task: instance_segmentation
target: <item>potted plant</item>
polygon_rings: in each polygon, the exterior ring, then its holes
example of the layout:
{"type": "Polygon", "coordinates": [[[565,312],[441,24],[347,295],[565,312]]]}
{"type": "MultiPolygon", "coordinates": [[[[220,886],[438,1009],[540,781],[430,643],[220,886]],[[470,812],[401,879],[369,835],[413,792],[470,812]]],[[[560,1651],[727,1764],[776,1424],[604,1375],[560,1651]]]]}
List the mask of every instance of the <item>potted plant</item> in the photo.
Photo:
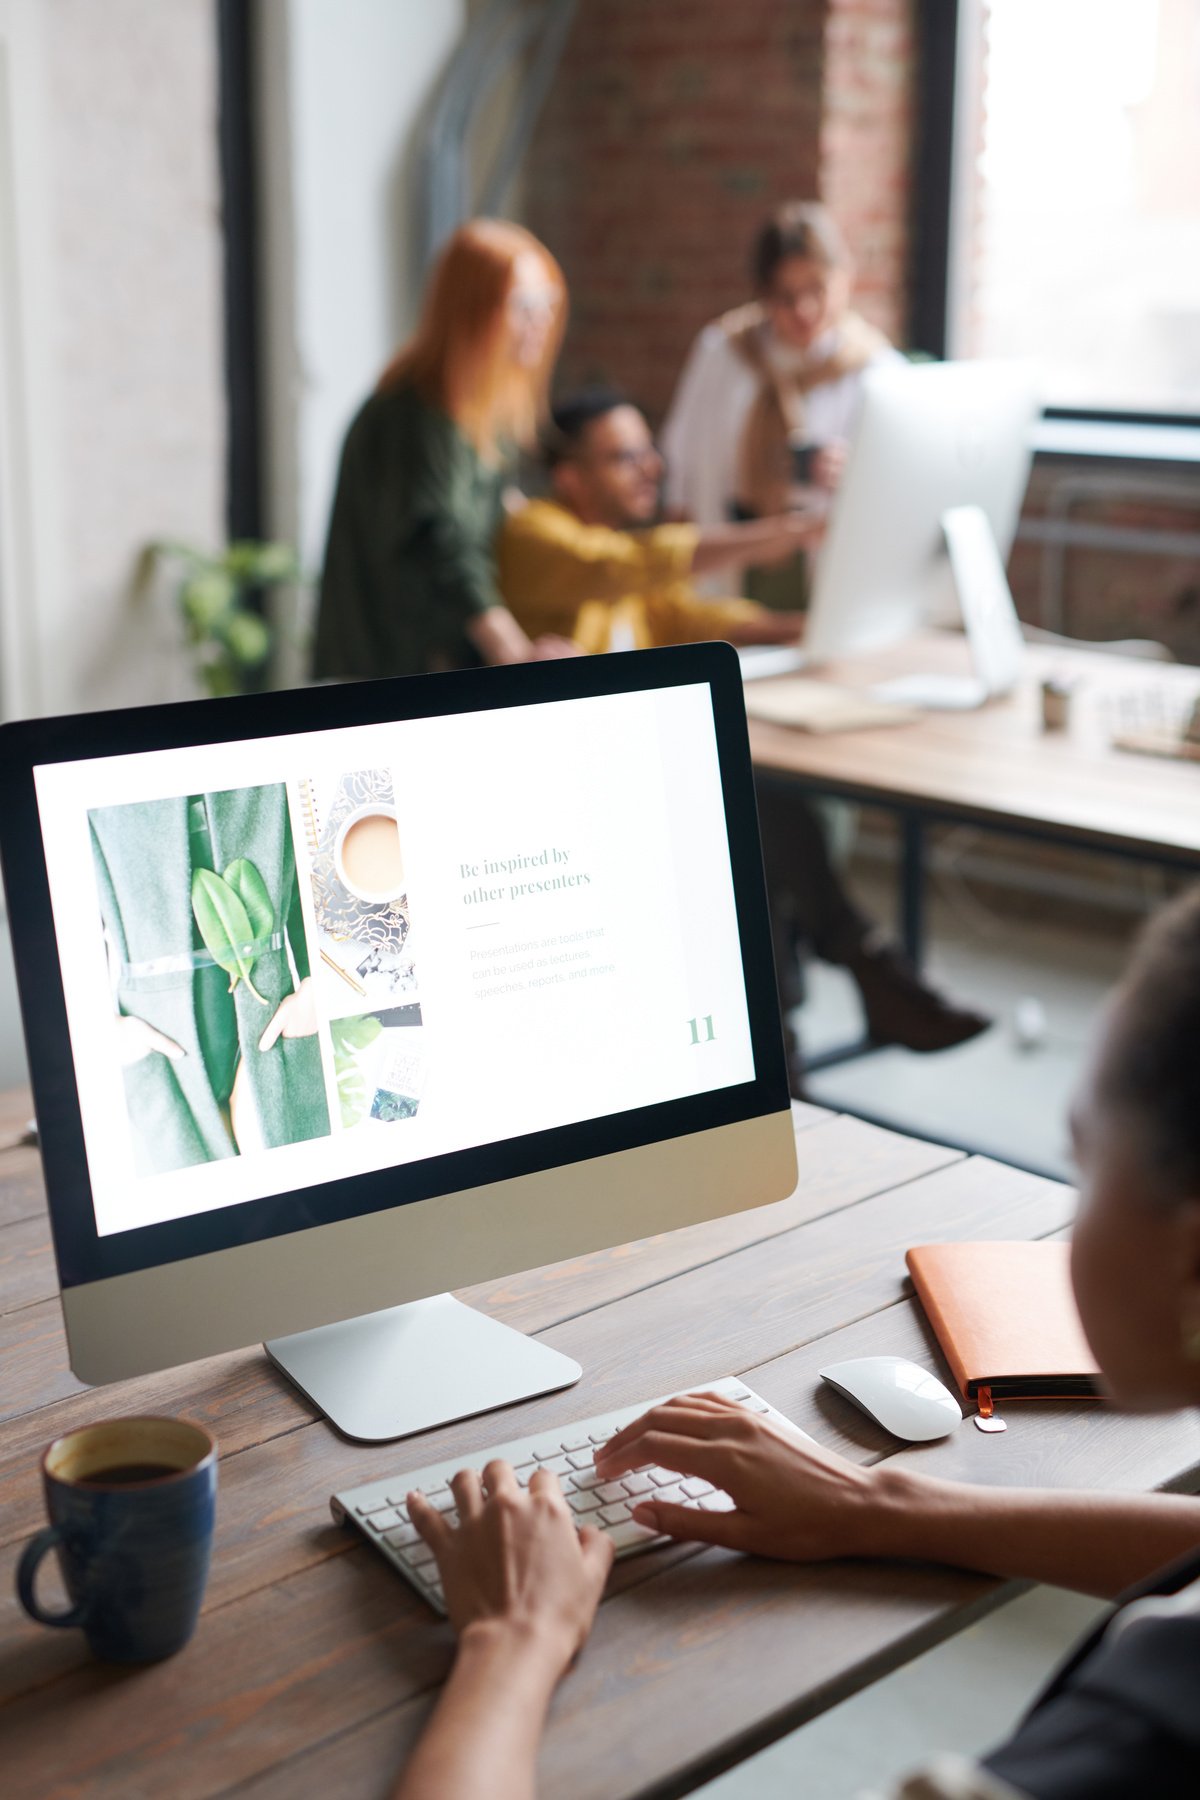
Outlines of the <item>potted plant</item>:
{"type": "Polygon", "coordinates": [[[239,694],[261,687],[274,636],[272,624],[255,603],[266,589],[301,577],[299,558],[290,546],[277,542],[235,541],[215,555],[178,541],[165,540],[147,546],[147,574],[162,561],[172,565],[177,575],[176,596],[188,643],[193,647],[197,677],[211,698],[239,694]]]}

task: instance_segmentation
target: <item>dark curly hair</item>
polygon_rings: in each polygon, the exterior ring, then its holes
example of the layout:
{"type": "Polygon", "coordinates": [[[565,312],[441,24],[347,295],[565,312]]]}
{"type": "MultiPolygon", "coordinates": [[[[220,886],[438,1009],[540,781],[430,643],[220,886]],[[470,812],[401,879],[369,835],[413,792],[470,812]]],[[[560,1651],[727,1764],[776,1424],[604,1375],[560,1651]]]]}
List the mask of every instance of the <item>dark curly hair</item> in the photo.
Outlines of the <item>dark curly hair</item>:
{"type": "Polygon", "coordinates": [[[1162,1178],[1165,1192],[1174,1197],[1200,1198],[1200,883],[1187,890],[1153,918],[1142,933],[1116,997],[1113,1032],[1099,1074],[1099,1094],[1104,1101],[1129,1110],[1140,1125],[1153,1168],[1162,1178]]]}

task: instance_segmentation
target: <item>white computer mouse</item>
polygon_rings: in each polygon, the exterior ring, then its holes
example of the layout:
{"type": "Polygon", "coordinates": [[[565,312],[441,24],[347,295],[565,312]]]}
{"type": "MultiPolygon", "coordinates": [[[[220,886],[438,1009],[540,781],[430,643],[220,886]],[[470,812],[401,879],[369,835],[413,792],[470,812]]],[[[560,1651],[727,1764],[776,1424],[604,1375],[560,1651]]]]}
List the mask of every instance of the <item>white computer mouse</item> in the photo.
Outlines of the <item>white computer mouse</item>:
{"type": "Polygon", "coordinates": [[[919,1365],[898,1356],[882,1355],[842,1361],[820,1370],[819,1375],[892,1434],[910,1441],[928,1441],[946,1436],[961,1423],[963,1415],[958,1399],[935,1377],[919,1365]]]}

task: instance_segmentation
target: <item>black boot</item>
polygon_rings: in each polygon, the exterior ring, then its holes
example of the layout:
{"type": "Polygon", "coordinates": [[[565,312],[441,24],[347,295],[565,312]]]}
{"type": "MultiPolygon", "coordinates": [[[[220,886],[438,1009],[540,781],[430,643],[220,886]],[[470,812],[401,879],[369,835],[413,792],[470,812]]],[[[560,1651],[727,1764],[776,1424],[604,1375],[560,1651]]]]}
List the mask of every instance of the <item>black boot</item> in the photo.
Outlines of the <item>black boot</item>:
{"type": "Polygon", "coordinates": [[[987,1015],[954,1004],[921,980],[902,955],[897,945],[879,930],[869,933],[844,961],[860,989],[869,1035],[875,1044],[897,1044],[921,1054],[941,1050],[967,1042],[987,1029],[993,1022],[987,1015]]]}

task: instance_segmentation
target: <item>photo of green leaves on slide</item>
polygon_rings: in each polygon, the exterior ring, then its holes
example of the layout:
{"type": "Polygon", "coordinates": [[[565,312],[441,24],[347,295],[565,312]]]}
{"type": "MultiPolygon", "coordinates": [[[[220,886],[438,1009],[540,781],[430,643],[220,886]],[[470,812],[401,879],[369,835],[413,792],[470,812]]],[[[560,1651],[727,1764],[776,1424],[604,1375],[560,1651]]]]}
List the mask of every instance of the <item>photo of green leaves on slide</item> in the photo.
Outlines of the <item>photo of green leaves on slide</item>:
{"type": "Polygon", "coordinates": [[[88,813],[114,1007],[114,1025],[138,1172],[147,1175],[325,1136],[330,1130],[285,784],[281,783],[91,809],[88,813]]]}
{"type": "Polygon", "coordinates": [[[417,1003],[406,1006],[331,1020],[330,1027],[342,1129],[352,1129],[370,1120],[389,1125],[416,1117],[426,1074],[421,1008],[417,1003]]]}

